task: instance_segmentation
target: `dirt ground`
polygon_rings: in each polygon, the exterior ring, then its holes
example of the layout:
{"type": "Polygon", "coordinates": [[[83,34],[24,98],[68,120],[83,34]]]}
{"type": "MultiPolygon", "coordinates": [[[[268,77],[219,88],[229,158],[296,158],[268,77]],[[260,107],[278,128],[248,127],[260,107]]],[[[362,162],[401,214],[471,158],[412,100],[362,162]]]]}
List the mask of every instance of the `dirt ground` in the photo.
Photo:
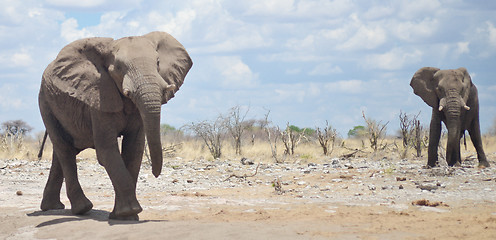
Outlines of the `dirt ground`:
{"type": "MultiPolygon", "coordinates": [[[[62,201],[67,206],[65,210],[41,212],[39,208],[43,189],[49,171],[50,161],[29,161],[13,159],[0,159],[0,239],[347,239],[496,239],[496,162],[490,161],[492,168],[478,169],[475,159],[467,159],[461,167],[453,168],[442,166],[431,169],[422,169],[426,159],[412,159],[404,160],[385,157],[380,159],[360,158],[347,159],[297,160],[282,165],[269,162],[244,165],[237,159],[211,161],[203,160],[187,161],[179,159],[167,159],[160,178],[154,178],[148,165],[144,163],[140,175],[138,185],[138,198],[144,210],[140,215],[140,221],[109,221],[108,216],[113,206],[113,190],[104,169],[93,160],[82,160],[77,163],[81,185],[95,207],[88,214],[81,216],[71,215],[69,201],[62,190],[62,201]]],[[[490,160],[496,159],[496,154],[488,154],[490,160]]]]}

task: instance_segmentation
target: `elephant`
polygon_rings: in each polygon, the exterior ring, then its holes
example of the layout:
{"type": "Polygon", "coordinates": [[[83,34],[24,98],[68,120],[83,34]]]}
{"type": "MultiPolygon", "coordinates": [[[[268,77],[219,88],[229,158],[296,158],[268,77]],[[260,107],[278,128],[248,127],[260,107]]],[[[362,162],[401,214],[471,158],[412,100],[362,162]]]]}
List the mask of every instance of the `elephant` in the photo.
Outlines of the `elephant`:
{"type": "Polygon", "coordinates": [[[161,105],[167,103],[179,89],[193,63],[185,48],[174,37],[164,32],[152,32],[142,36],[134,36],[117,39],[96,37],[77,40],[64,47],[44,71],[38,98],[42,119],[53,145],[52,163],[41,203],[41,211],[66,208],[60,200],[60,192],[64,178],[72,213],[78,215],[84,214],[93,208],[93,204],[84,194],[78,179],[76,159],[76,155],[83,150],[89,148],[95,149],[98,163],[104,167],[111,180],[115,194],[114,207],[108,218],[124,220],[139,220],[138,214],[143,210],[136,197],[136,189],[146,138],[152,164],[152,173],[156,178],[160,175],[163,161],[160,128],[161,105]],[[118,140],[122,136],[120,151],[118,140]]]}
{"type": "Polygon", "coordinates": [[[479,115],[479,107],[478,92],[476,87],[473,83],[467,69],[463,68],[444,70],[432,67],[422,67],[413,76],[409,85],[413,88],[414,93],[432,108],[432,114],[430,126],[427,167],[434,167],[438,162],[438,149],[442,127],[441,124],[443,121],[448,131],[448,135],[446,153],[446,160],[449,166],[459,166],[461,163],[460,148],[460,140],[467,129],[472,142],[476,150],[479,162],[479,167],[490,167],[483,149],[480,130],[479,115]]]}

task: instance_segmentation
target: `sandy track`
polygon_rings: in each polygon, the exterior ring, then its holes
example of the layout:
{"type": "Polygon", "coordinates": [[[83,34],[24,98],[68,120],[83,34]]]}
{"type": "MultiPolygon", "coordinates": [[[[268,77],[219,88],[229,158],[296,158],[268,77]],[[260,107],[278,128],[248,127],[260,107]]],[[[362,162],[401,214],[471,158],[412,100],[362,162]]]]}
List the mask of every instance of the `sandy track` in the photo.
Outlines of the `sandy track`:
{"type": "MultiPolygon", "coordinates": [[[[138,182],[138,198],[144,210],[140,215],[140,222],[108,221],[108,215],[113,205],[113,190],[103,168],[90,160],[80,161],[78,165],[81,183],[86,194],[94,205],[94,209],[84,216],[73,216],[69,209],[44,212],[38,210],[50,163],[46,161],[0,160],[0,218],[0,239],[7,239],[158,239],[394,239],[496,239],[496,170],[492,168],[482,169],[474,168],[475,162],[467,160],[461,168],[440,167],[432,169],[422,169],[423,161],[413,160],[397,160],[384,158],[379,160],[359,159],[325,159],[317,163],[261,164],[255,176],[246,178],[228,177],[254,174],[257,165],[242,165],[237,161],[200,161],[169,160],[164,168],[163,175],[157,179],[153,177],[149,168],[144,165],[138,182]],[[441,204],[435,207],[412,205],[414,201],[424,199],[441,204]],[[275,190],[278,181],[281,187],[280,191],[275,190]]],[[[69,205],[63,189],[62,200],[68,209],[69,205]]]]}

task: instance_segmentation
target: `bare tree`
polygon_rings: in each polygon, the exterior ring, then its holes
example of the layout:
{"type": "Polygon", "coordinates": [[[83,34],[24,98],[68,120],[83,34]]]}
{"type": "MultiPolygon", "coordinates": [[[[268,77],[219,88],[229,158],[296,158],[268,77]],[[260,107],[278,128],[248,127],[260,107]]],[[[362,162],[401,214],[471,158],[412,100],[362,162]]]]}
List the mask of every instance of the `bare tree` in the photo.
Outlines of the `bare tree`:
{"type": "Polygon", "coordinates": [[[412,148],[416,150],[416,157],[420,157],[422,153],[422,149],[425,141],[425,135],[424,130],[420,123],[418,119],[420,112],[416,115],[411,116],[404,113],[400,110],[399,120],[400,118],[400,130],[403,143],[404,151],[402,154],[402,157],[406,157],[406,152],[407,154],[409,148],[412,148]]]}
{"type": "Polygon", "coordinates": [[[323,150],[323,154],[327,156],[331,154],[333,150],[334,143],[336,139],[337,135],[337,131],[330,125],[329,124],[327,120],[326,119],[326,124],[324,128],[322,130],[320,127],[316,127],[316,132],[319,143],[323,150]]]}
{"type": "Polygon", "coordinates": [[[413,121],[411,121],[410,116],[400,110],[399,118],[400,122],[400,130],[403,146],[406,150],[410,145],[410,144],[412,137],[413,126],[413,121]]]}
{"type": "Polygon", "coordinates": [[[420,123],[420,121],[415,119],[414,122],[414,137],[415,135],[414,142],[414,147],[416,151],[416,155],[417,157],[421,157],[422,153],[422,143],[423,137],[422,139],[423,128],[420,123]]]}
{"type": "Polygon", "coordinates": [[[203,139],[204,143],[208,148],[211,154],[214,159],[222,157],[221,156],[222,139],[225,134],[225,128],[223,123],[223,119],[220,115],[216,120],[211,122],[209,121],[204,121],[197,123],[192,123],[184,127],[194,132],[198,136],[203,139]]]}
{"type": "Polygon", "coordinates": [[[379,146],[381,146],[383,141],[384,140],[387,129],[387,124],[390,122],[386,122],[384,125],[381,120],[378,122],[372,119],[368,118],[366,118],[365,114],[362,110],[362,115],[367,125],[367,131],[370,144],[371,148],[375,151],[374,152],[378,150],[379,146]]]}
{"type": "Polygon", "coordinates": [[[2,123],[2,128],[4,132],[2,141],[3,141],[5,145],[9,147],[11,149],[13,149],[16,144],[18,148],[22,146],[24,138],[28,132],[32,131],[32,127],[22,120],[10,120],[12,121],[7,121],[2,123]]]}
{"type": "Polygon", "coordinates": [[[288,122],[285,130],[281,132],[282,136],[281,139],[284,143],[285,149],[284,153],[287,155],[294,155],[294,150],[298,145],[303,137],[306,129],[304,129],[300,131],[296,131],[292,128],[291,127],[288,122]]]}
{"type": "Polygon", "coordinates": [[[242,136],[245,130],[253,125],[253,121],[244,121],[249,109],[248,107],[244,113],[245,114],[241,114],[241,110],[239,104],[238,106],[232,107],[225,118],[225,125],[229,133],[233,140],[234,144],[235,152],[237,155],[241,155],[242,151],[242,136]]]}
{"type": "Polygon", "coordinates": [[[271,152],[272,156],[276,163],[281,163],[282,161],[278,158],[277,151],[277,142],[280,136],[281,136],[281,132],[278,126],[274,127],[270,127],[268,118],[270,113],[269,109],[265,115],[264,114],[264,118],[261,122],[260,120],[260,125],[264,130],[266,134],[271,150],[271,152]]]}

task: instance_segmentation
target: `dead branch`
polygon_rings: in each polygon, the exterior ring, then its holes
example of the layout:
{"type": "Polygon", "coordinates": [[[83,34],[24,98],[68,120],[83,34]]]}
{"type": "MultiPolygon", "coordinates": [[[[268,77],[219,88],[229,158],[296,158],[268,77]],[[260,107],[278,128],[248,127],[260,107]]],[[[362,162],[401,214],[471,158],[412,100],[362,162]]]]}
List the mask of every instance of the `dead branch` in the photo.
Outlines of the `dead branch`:
{"type": "Polygon", "coordinates": [[[236,174],[232,174],[227,178],[223,181],[228,181],[229,179],[233,177],[246,179],[246,178],[250,177],[254,177],[258,172],[258,171],[260,164],[259,162],[254,173],[250,175],[245,174],[241,176],[236,174]]]}
{"type": "Polygon", "coordinates": [[[346,147],[347,146],[341,146],[344,148],[353,152],[346,154],[345,154],[340,157],[345,158],[349,158],[354,157],[357,153],[361,152],[359,153],[369,154],[369,152],[367,152],[362,149],[357,149],[359,148],[354,149],[346,147]]]}
{"type": "Polygon", "coordinates": [[[174,157],[178,149],[182,148],[183,143],[179,143],[175,144],[172,144],[168,146],[164,147],[162,147],[162,150],[163,154],[169,157],[174,157]]]}

